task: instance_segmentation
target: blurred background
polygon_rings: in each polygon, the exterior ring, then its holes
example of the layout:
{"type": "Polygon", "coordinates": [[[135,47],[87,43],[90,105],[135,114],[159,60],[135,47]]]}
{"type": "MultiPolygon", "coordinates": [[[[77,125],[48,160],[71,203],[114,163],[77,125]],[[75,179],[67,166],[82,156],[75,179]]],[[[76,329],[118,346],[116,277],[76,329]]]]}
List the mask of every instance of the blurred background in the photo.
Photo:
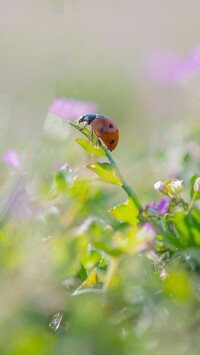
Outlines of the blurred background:
{"type": "MultiPolygon", "coordinates": [[[[107,257],[95,250],[90,250],[90,235],[107,238],[107,223],[120,230],[121,225],[108,214],[107,210],[126,199],[124,191],[120,192],[120,187],[94,182],[90,179],[76,180],[74,176],[95,177],[85,166],[92,159],[74,140],[82,135],[67,124],[67,119],[52,118],[52,104],[56,97],[77,100],[80,109],[80,102],[96,105],[97,112],[108,116],[119,125],[120,142],[112,154],[127,181],[138,195],[142,205],[161,198],[153,188],[154,181],[171,179],[177,177],[184,180],[185,200],[189,202],[189,181],[194,174],[199,175],[200,152],[198,142],[200,135],[199,117],[200,113],[200,2],[184,0],[108,0],[104,1],[72,0],[0,0],[0,172],[0,305],[0,353],[15,355],[35,354],[48,355],[72,353],[85,355],[136,354],[199,354],[199,340],[200,318],[199,311],[200,289],[199,273],[200,267],[199,248],[193,251],[195,261],[185,252],[184,260],[188,260],[187,269],[181,265],[183,256],[172,259],[172,280],[164,284],[159,272],[144,254],[125,258],[120,267],[116,290],[105,295],[89,293],[76,297],[70,295],[97,265],[100,259],[103,272],[107,264],[107,257]],[[62,173],[67,175],[66,190],[62,188],[62,173]],[[77,237],[78,230],[85,227],[92,229],[77,237]],[[54,332],[58,331],[57,338],[49,332],[49,323],[54,332]],[[61,178],[60,189],[56,185],[56,176],[61,178]],[[120,323],[128,308],[124,327],[120,323]],[[55,170],[64,165],[65,169],[56,174],[55,170]],[[126,349],[121,351],[124,338],[126,349]],[[80,269],[80,259],[85,268],[80,269]]],[[[196,227],[198,239],[198,222],[196,227]]]]}
{"type": "MultiPolygon", "coordinates": [[[[177,143],[188,129],[195,129],[199,120],[200,105],[198,69],[190,75],[183,73],[172,78],[173,61],[186,59],[199,44],[199,14],[200,6],[196,1],[176,0],[170,1],[150,0],[145,2],[137,0],[82,1],[74,0],[17,1],[1,0],[0,5],[1,54],[0,59],[1,74],[0,87],[0,127],[3,137],[0,144],[1,157],[8,146],[19,150],[30,149],[33,155],[44,149],[44,141],[43,128],[46,115],[55,96],[78,99],[95,102],[99,112],[109,116],[120,126],[120,143],[114,154],[129,181],[137,185],[140,192],[140,183],[148,178],[147,186],[151,186],[155,179],[172,177],[176,168],[173,164],[172,171],[162,171],[154,162],[144,158],[148,151],[167,144],[162,134],[168,132],[168,138],[177,137],[177,143]]],[[[65,160],[70,160],[69,151],[74,149],[73,139],[69,136],[70,144],[55,142],[48,142],[48,160],[55,161],[55,150],[65,151],[65,160]]]]}

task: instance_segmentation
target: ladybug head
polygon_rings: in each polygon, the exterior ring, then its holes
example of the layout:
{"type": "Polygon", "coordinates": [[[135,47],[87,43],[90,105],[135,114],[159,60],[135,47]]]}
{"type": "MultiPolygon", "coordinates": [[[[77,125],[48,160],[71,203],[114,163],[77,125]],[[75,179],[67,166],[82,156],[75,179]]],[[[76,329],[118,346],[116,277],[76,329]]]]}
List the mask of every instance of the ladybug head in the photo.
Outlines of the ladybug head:
{"type": "Polygon", "coordinates": [[[78,118],[78,123],[84,122],[85,120],[85,116],[83,115],[78,118]]]}
{"type": "Polygon", "coordinates": [[[96,118],[96,114],[86,114],[88,115],[83,115],[79,117],[78,122],[78,124],[82,122],[87,122],[89,124],[96,118]]]}

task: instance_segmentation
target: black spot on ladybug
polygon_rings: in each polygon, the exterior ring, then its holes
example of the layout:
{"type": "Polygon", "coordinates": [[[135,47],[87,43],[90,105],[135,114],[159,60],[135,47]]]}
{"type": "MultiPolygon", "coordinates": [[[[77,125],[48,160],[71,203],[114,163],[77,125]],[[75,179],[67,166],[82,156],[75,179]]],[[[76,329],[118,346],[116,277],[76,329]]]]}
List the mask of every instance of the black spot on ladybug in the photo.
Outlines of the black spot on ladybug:
{"type": "Polygon", "coordinates": [[[98,128],[99,133],[100,132],[103,132],[105,130],[103,129],[105,128],[102,127],[98,128]]]}
{"type": "Polygon", "coordinates": [[[113,139],[108,142],[112,145],[113,143],[114,145],[115,140],[113,139]]]}
{"type": "Polygon", "coordinates": [[[113,128],[113,124],[111,122],[109,125],[110,130],[111,129],[113,128]]]}

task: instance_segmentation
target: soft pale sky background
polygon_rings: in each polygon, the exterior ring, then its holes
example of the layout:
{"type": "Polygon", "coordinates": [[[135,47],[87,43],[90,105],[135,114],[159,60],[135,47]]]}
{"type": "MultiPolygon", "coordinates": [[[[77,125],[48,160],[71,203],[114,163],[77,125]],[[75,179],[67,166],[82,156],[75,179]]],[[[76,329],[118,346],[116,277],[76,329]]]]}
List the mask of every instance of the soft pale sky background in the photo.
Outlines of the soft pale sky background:
{"type": "Polygon", "coordinates": [[[124,155],[128,159],[135,154],[136,148],[148,143],[161,122],[163,126],[173,125],[177,122],[198,122],[200,111],[200,86],[198,75],[189,81],[170,86],[160,86],[150,80],[145,69],[149,57],[155,50],[164,48],[179,56],[184,56],[200,43],[200,23],[199,19],[200,2],[183,0],[109,0],[105,1],[69,0],[50,0],[36,1],[20,0],[16,1],[0,0],[0,66],[1,70],[0,83],[0,128],[6,138],[1,141],[1,153],[8,147],[23,147],[26,143],[31,144],[42,137],[44,120],[55,95],[63,96],[97,102],[100,112],[108,115],[117,122],[120,127],[121,136],[118,150],[121,161],[124,155]]]}

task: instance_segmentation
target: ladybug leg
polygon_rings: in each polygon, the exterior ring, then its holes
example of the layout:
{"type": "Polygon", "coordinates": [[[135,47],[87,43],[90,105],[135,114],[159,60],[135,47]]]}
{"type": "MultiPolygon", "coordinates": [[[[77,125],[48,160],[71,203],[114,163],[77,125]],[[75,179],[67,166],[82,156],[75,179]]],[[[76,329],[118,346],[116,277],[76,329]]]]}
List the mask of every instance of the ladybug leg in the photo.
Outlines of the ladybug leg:
{"type": "Polygon", "coordinates": [[[101,142],[99,138],[98,138],[96,142],[97,147],[100,147],[101,146],[101,142]]]}
{"type": "Polygon", "coordinates": [[[88,122],[85,122],[84,126],[79,130],[81,131],[87,127],[88,126],[88,122]]]}

